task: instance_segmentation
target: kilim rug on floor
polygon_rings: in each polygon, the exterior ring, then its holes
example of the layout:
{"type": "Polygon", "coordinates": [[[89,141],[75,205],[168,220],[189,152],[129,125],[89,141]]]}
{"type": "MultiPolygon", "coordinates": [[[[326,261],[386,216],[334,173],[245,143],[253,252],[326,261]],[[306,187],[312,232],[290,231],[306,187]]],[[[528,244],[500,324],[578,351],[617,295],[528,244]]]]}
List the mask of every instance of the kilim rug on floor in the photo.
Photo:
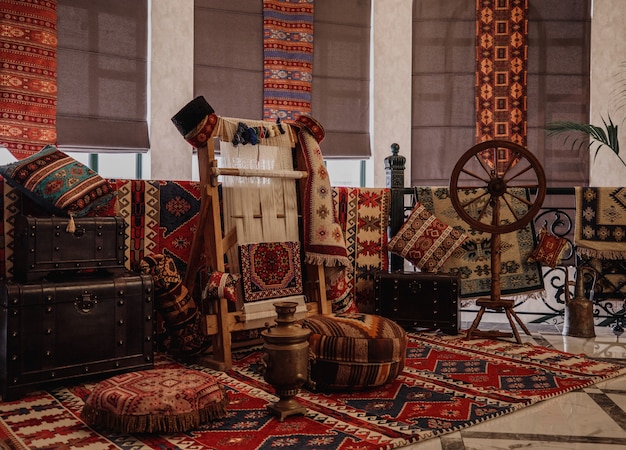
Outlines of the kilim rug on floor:
{"type": "MultiPolygon", "coordinates": [[[[233,370],[226,372],[215,372],[194,364],[189,367],[213,373],[225,387],[230,400],[227,417],[186,433],[162,435],[154,434],[109,434],[89,428],[79,418],[84,402],[95,382],[33,392],[16,401],[0,403],[0,448],[21,449],[76,449],[87,448],[110,449],[222,449],[226,448],[265,449],[276,448],[357,449],[387,449],[399,447],[465,428],[556,396],[626,373],[626,367],[540,347],[483,339],[467,341],[461,336],[444,336],[411,333],[408,347],[406,368],[394,382],[375,390],[353,393],[318,394],[303,390],[296,399],[308,409],[306,415],[289,416],[282,423],[268,412],[267,405],[278,400],[260,374],[260,348],[235,354],[233,370]]],[[[172,367],[178,364],[158,357],[158,367],[172,367]]]]}
{"type": "MultiPolygon", "coordinates": [[[[465,233],[469,237],[446,262],[441,272],[459,274],[461,287],[461,297],[466,299],[489,295],[491,286],[491,235],[471,229],[468,224],[459,217],[451,202],[448,187],[420,187],[415,190],[416,199],[427,209],[439,219],[465,233]]],[[[501,295],[516,296],[538,293],[544,289],[540,264],[528,262],[528,256],[536,245],[535,231],[532,223],[522,229],[501,235],[501,295]]],[[[521,216],[529,207],[520,201],[511,207],[523,208],[517,212],[521,216]]],[[[518,194],[521,198],[529,198],[525,191],[521,190],[518,194]]],[[[508,211],[502,214],[509,214],[512,222],[514,216],[508,211]]],[[[459,197],[463,202],[463,194],[461,190],[459,197]]]]}

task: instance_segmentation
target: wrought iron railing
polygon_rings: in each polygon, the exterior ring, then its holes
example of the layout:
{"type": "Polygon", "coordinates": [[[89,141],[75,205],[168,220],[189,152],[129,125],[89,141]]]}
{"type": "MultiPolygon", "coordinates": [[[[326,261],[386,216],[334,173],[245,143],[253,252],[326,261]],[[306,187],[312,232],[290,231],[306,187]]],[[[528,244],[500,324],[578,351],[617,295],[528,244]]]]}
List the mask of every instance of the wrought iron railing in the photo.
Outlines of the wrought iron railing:
{"type": "MultiPolygon", "coordinates": [[[[622,260],[606,261],[577,255],[574,244],[576,201],[574,188],[547,188],[547,194],[542,208],[533,221],[536,233],[543,227],[553,234],[566,239],[570,243],[562,256],[561,263],[554,268],[544,266],[542,271],[544,280],[545,292],[540,295],[533,295],[531,300],[520,299],[516,306],[517,314],[524,316],[528,323],[547,323],[557,325],[562,325],[566,301],[565,288],[569,288],[572,298],[574,294],[573,281],[576,277],[577,267],[592,267],[597,273],[597,278],[585,277],[585,296],[594,302],[594,323],[599,326],[623,326],[626,321],[626,262],[622,260]]],[[[390,227],[390,235],[394,235],[408,216],[414,204],[414,188],[392,188],[390,227]]],[[[400,270],[406,267],[406,263],[400,256],[390,254],[390,270],[400,270]]],[[[464,305],[461,311],[474,311],[473,306],[464,305]]]]}

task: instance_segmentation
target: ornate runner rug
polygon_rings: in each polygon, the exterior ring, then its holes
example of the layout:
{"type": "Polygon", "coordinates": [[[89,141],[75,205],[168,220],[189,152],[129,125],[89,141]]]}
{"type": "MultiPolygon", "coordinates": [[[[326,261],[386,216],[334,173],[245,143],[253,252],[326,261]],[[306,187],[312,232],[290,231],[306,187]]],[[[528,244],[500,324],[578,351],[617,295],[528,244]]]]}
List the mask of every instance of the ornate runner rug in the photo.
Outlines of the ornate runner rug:
{"type": "MultiPolygon", "coordinates": [[[[526,74],[527,70],[528,16],[528,0],[476,0],[476,106],[476,143],[494,139],[508,140],[526,147],[526,128],[527,116],[526,97],[527,93],[526,74]]],[[[508,151],[503,151],[498,156],[498,161],[485,161],[492,166],[500,169],[507,166],[510,156],[508,151]]]]}
{"type": "Polygon", "coordinates": [[[345,238],[348,255],[352,268],[345,276],[345,282],[359,312],[368,313],[373,313],[375,308],[374,301],[374,277],[376,272],[388,266],[387,237],[390,203],[390,192],[388,188],[366,188],[334,187],[332,191],[337,221],[343,232],[345,238]]]}
{"type": "MultiPolygon", "coordinates": [[[[504,415],[544,400],[626,373],[626,367],[540,347],[483,339],[467,341],[461,336],[441,336],[425,334],[410,334],[406,368],[395,381],[383,387],[366,392],[322,394],[302,390],[296,399],[307,408],[306,415],[289,416],[282,423],[267,410],[268,404],[277,401],[272,387],[267,384],[260,373],[261,350],[255,349],[235,354],[233,370],[219,373],[193,364],[189,367],[214,374],[225,387],[230,401],[227,417],[186,433],[126,435],[88,428],[79,418],[84,402],[96,381],[29,393],[20,400],[0,403],[0,448],[21,449],[85,448],[137,450],[159,449],[186,450],[202,448],[242,448],[249,449],[288,448],[344,449],[390,449],[429,439],[504,415]]],[[[160,357],[157,361],[159,368],[179,365],[160,357]]]]}
{"type": "MultiPolygon", "coordinates": [[[[443,266],[442,272],[458,274],[461,281],[461,297],[466,299],[489,295],[491,286],[491,235],[471,229],[468,224],[459,217],[451,202],[448,187],[424,187],[416,189],[416,199],[437,218],[470,236],[443,266]]],[[[528,262],[528,256],[536,245],[534,226],[532,223],[522,229],[501,235],[501,295],[506,296],[514,296],[520,294],[530,294],[542,291],[544,287],[540,264],[528,262]]],[[[519,197],[529,199],[529,195],[520,189],[519,197]]],[[[517,207],[528,208],[522,202],[518,202],[517,207]]],[[[511,220],[515,221],[510,211],[506,211],[511,220]]],[[[463,202],[462,191],[458,194],[463,202]]],[[[507,219],[503,214],[502,219],[507,219]]]]}
{"type": "Polygon", "coordinates": [[[626,259],[626,188],[620,187],[576,187],[575,245],[577,246],[577,252],[586,256],[605,259],[626,259]]]}
{"type": "Polygon", "coordinates": [[[311,113],[311,97],[313,50],[314,0],[263,0],[264,45],[264,119],[279,119],[287,121],[295,120],[299,115],[311,113]]]}
{"type": "Polygon", "coordinates": [[[41,150],[46,144],[56,144],[56,103],[57,95],[56,66],[57,39],[56,26],[56,0],[37,2],[22,0],[0,2],[0,59],[2,63],[0,70],[2,81],[0,85],[0,109],[3,115],[0,121],[0,145],[4,146],[19,160],[41,150]]]}

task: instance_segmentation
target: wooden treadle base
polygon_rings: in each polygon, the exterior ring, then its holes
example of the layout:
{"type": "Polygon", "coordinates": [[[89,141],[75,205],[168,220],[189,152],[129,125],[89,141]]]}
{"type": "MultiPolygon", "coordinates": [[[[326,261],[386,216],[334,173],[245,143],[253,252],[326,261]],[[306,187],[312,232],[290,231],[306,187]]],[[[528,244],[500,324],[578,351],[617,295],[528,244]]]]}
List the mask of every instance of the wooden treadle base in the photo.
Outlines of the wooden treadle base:
{"type": "Polygon", "coordinates": [[[465,338],[469,340],[476,337],[480,337],[496,339],[499,338],[509,338],[514,337],[517,343],[522,343],[520,336],[515,324],[516,321],[525,333],[530,336],[531,334],[527,327],[517,315],[513,308],[514,302],[511,300],[500,299],[493,301],[489,299],[482,298],[477,300],[477,305],[482,306],[468,331],[465,338]],[[485,331],[478,330],[478,327],[484,313],[488,309],[497,312],[504,312],[506,315],[511,328],[512,332],[503,332],[495,330],[485,331]]]}

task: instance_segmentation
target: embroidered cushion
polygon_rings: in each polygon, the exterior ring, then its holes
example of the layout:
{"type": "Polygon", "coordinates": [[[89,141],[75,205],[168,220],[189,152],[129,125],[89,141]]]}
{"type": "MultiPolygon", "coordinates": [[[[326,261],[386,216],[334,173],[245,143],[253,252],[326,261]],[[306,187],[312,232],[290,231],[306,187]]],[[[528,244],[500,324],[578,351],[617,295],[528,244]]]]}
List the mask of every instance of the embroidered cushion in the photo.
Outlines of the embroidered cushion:
{"type": "Polygon", "coordinates": [[[162,254],[155,254],[144,257],[139,264],[139,269],[142,273],[149,274],[154,280],[154,295],[156,307],[162,318],[170,338],[165,344],[169,352],[181,356],[190,356],[199,354],[205,351],[211,344],[210,337],[205,335],[202,330],[202,315],[194,299],[184,284],[173,259],[169,256],[162,254]]]}
{"type": "Polygon", "coordinates": [[[429,272],[437,272],[463,242],[467,239],[466,235],[438,219],[419,203],[417,203],[406,221],[395,236],[390,240],[388,248],[392,252],[401,256],[409,261],[419,269],[429,272]]]}
{"type": "Polygon", "coordinates": [[[210,276],[207,284],[203,293],[203,298],[207,299],[216,300],[221,298],[225,298],[233,302],[237,302],[237,291],[236,289],[240,276],[236,274],[232,274],[224,272],[213,271],[210,276]]]}
{"type": "Polygon", "coordinates": [[[358,313],[335,314],[313,316],[302,321],[302,326],[312,330],[309,340],[311,357],[309,386],[315,390],[346,390],[350,391],[368,389],[384,385],[394,380],[403,371],[408,338],[404,329],[390,319],[375,315],[358,313]]]}
{"type": "Polygon", "coordinates": [[[125,433],[159,432],[166,433],[182,432],[196,428],[209,421],[224,417],[227,412],[228,398],[224,389],[212,375],[201,371],[182,368],[169,368],[167,369],[152,369],[121,374],[99,382],[85,401],[81,415],[87,424],[116,432],[125,433]]]}
{"type": "Polygon", "coordinates": [[[556,236],[551,233],[544,227],[539,231],[539,242],[527,259],[532,262],[538,262],[553,268],[560,262],[563,254],[568,247],[568,241],[564,238],[556,236]]]}
{"type": "Polygon", "coordinates": [[[8,183],[20,190],[49,212],[56,214],[72,215],[78,217],[87,214],[91,209],[106,205],[116,195],[115,188],[109,182],[101,177],[95,172],[73,158],[59,150],[54,146],[48,145],[36,154],[22,160],[0,167],[0,174],[6,179],[8,183]]]}

